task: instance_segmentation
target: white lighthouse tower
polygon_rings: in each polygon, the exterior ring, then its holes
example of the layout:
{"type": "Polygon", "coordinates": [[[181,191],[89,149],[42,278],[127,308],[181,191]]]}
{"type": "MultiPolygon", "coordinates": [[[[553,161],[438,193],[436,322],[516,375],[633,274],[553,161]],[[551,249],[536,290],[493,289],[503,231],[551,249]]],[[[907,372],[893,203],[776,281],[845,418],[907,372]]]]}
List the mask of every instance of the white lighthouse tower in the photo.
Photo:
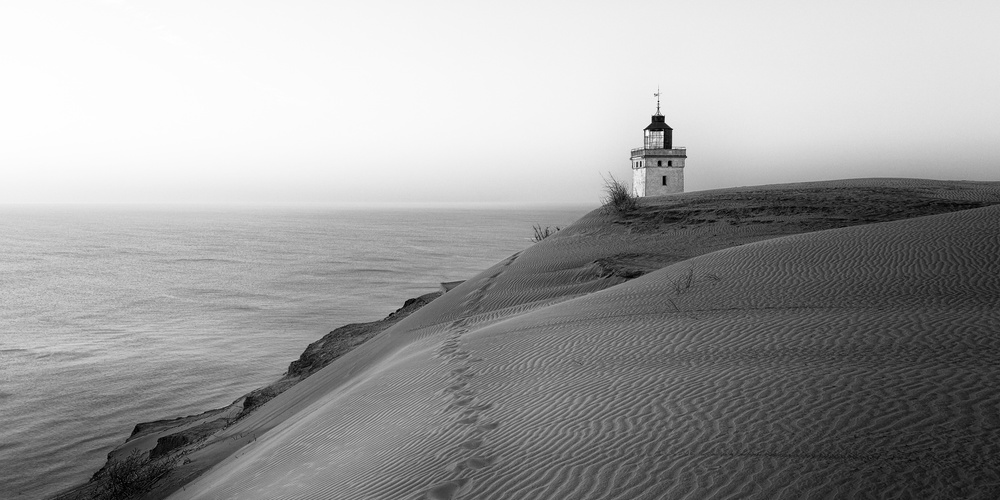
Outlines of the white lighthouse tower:
{"type": "Polygon", "coordinates": [[[659,89],[655,95],[657,99],[657,108],[649,126],[644,129],[644,138],[643,147],[632,149],[631,154],[633,173],[633,194],[637,196],[657,196],[684,192],[684,167],[687,156],[685,147],[672,147],[672,128],[665,123],[665,118],[660,112],[660,94],[659,89]]]}

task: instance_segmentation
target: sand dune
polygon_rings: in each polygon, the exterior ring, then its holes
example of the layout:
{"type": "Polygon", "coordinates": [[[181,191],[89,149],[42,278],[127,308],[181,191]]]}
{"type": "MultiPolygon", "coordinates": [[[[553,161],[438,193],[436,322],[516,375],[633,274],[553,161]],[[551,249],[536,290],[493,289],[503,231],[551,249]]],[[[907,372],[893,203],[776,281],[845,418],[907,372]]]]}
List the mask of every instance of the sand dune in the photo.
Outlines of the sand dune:
{"type": "Polygon", "coordinates": [[[170,498],[480,498],[641,498],[1000,497],[1000,206],[974,208],[1000,200],[1000,185],[897,180],[858,180],[720,191],[649,200],[641,217],[621,222],[598,212],[469,280],[262,407],[190,458],[207,463],[226,459],[170,498]],[[895,222],[877,222],[869,202],[878,197],[906,199],[895,222]],[[815,201],[821,189],[831,202],[795,213],[804,195],[815,201]],[[785,237],[791,226],[818,230],[785,237]],[[702,201],[718,196],[710,211],[702,201]]]}

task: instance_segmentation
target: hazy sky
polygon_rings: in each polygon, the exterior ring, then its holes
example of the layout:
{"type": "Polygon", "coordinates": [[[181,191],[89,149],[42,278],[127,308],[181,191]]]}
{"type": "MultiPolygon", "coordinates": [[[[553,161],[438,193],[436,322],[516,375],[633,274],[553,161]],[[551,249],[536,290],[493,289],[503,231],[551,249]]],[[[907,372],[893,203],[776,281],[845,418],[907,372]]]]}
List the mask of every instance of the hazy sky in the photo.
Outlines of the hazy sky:
{"type": "Polygon", "coordinates": [[[655,108],[654,91],[662,88],[665,119],[674,129],[674,144],[690,148],[685,176],[688,190],[805,180],[877,176],[1000,180],[1000,4],[997,0],[901,1],[505,1],[160,0],[1,0],[0,9],[0,202],[598,202],[603,172],[630,179],[629,148],[641,146],[641,132],[655,108]]]}

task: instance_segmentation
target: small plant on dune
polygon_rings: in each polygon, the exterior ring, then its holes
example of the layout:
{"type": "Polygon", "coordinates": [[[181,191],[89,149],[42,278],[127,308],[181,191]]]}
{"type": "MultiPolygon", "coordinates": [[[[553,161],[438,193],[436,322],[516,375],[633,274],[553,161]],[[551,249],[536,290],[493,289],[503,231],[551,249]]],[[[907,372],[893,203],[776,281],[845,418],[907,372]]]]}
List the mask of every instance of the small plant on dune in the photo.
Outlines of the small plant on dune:
{"type": "Polygon", "coordinates": [[[539,223],[533,226],[534,234],[532,241],[534,242],[538,242],[559,231],[561,228],[557,226],[553,231],[548,225],[543,230],[539,223]]]}
{"type": "Polygon", "coordinates": [[[606,212],[614,213],[621,216],[626,215],[634,211],[638,208],[638,198],[633,193],[630,187],[617,179],[609,173],[608,177],[604,178],[606,195],[602,201],[603,206],[606,212]]]}
{"type": "Polygon", "coordinates": [[[101,482],[101,486],[93,498],[104,500],[114,500],[134,498],[143,493],[150,491],[155,484],[173,470],[175,464],[173,459],[165,458],[152,460],[138,450],[134,450],[131,454],[123,459],[111,460],[106,467],[95,479],[101,482]]]}
{"type": "Polygon", "coordinates": [[[702,273],[697,279],[693,268],[689,268],[688,270],[674,279],[673,283],[673,287],[676,295],[680,295],[690,290],[697,281],[707,282],[712,281],[718,282],[722,279],[715,273],[702,273]]]}
{"type": "Polygon", "coordinates": [[[673,283],[675,292],[676,295],[680,295],[690,289],[694,282],[694,273],[693,268],[689,268],[686,273],[676,278],[673,283]]]}

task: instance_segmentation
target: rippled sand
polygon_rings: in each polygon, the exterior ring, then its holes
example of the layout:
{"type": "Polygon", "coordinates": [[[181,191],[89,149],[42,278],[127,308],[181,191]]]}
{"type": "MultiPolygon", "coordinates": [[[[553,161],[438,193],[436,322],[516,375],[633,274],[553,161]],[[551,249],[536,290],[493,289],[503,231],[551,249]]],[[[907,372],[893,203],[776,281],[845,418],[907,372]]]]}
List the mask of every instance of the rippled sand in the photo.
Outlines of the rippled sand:
{"type": "Polygon", "coordinates": [[[220,463],[170,498],[448,499],[555,498],[808,498],[837,497],[1000,498],[1000,205],[1000,184],[888,180],[858,180],[727,190],[648,200],[642,216],[623,222],[597,211],[540,243],[478,275],[272,401],[245,420],[219,434],[177,477],[207,463],[220,463]],[[822,191],[834,208],[795,213],[795,198],[822,191]],[[864,204],[885,195],[881,212],[864,204]],[[715,209],[700,203],[716,195],[715,209]],[[897,203],[896,194],[920,203],[897,203]]]}

